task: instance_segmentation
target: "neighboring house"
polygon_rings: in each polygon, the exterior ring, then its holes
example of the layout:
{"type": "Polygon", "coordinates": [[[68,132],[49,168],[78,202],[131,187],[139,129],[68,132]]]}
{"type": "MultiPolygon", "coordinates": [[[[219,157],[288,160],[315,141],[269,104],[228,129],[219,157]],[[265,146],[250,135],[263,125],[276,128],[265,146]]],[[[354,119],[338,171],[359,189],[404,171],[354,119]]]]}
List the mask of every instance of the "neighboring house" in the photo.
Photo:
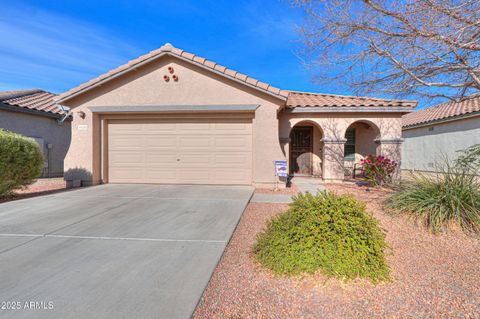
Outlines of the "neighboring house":
{"type": "Polygon", "coordinates": [[[476,144],[480,144],[480,95],[460,102],[454,102],[452,101],[408,114],[403,117],[403,133],[404,143],[402,149],[402,169],[406,170],[427,171],[435,171],[436,164],[441,164],[446,159],[453,160],[458,157],[460,151],[476,144]]]}
{"type": "Polygon", "coordinates": [[[35,139],[39,145],[45,157],[45,165],[41,177],[58,177],[63,176],[64,169],[63,162],[70,144],[71,134],[71,118],[67,118],[62,123],[62,119],[66,116],[64,112],[59,109],[54,102],[55,94],[37,89],[31,90],[5,91],[0,92],[0,128],[21,134],[35,139]]]}
{"type": "Polygon", "coordinates": [[[392,100],[299,92],[281,90],[203,58],[166,44],[162,47],[136,59],[59,96],[56,103],[72,108],[72,142],[65,161],[66,179],[71,184],[124,183],[238,184],[243,185],[270,186],[275,183],[274,160],[288,160],[290,174],[318,176],[327,181],[344,180],[345,168],[369,153],[381,153],[400,161],[401,116],[411,111],[417,103],[413,101],[392,100]]]}

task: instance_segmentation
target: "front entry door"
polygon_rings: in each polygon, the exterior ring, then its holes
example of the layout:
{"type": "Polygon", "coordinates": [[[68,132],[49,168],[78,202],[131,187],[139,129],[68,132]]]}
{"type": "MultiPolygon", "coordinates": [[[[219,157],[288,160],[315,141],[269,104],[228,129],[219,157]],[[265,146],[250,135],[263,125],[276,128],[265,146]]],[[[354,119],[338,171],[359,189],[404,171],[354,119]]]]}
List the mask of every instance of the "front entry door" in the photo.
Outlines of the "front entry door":
{"type": "Polygon", "coordinates": [[[290,174],[299,175],[312,175],[313,171],[312,155],[313,149],[313,127],[309,126],[301,127],[293,127],[290,137],[291,140],[290,145],[290,174]]]}

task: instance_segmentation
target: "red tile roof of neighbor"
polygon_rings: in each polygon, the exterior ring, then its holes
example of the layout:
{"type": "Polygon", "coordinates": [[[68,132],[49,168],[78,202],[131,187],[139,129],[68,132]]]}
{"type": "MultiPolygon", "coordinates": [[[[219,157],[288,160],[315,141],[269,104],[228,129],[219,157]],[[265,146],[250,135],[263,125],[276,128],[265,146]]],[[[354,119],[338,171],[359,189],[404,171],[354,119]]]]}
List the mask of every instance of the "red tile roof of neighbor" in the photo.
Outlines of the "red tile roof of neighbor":
{"type": "Polygon", "coordinates": [[[26,90],[6,91],[0,92],[0,103],[10,106],[22,108],[26,109],[54,114],[62,115],[65,113],[56,107],[54,99],[57,95],[52,93],[38,89],[32,89],[30,90],[26,90]]]}
{"type": "Polygon", "coordinates": [[[413,107],[417,105],[417,101],[392,100],[363,97],[345,96],[338,95],[288,91],[277,88],[231,69],[229,69],[219,64],[172,46],[168,43],[158,49],[150,52],[125,64],[64,93],[58,96],[56,100],[60,103],[65,100],[73,96],[96,86],[97,85],[107,81],[112,77],[123,73],[135,68],[144,63],[166,54],[180,58],[197,65],[218,73],[228,78],[238,81],[286,101],[286,105],[291,108],[298,107],[318,107],[327,106],[331,107],[340,106],[402,106],[413,107]]]}
{"type": "Polygon", "coordinates": [[[403,116],[402,119],[402,125],[404,128],[441,120],[448,119],[473,113],[480,112],[480,95],[474,96],[460,102],[451,101],[414,112],[403,116]]]}

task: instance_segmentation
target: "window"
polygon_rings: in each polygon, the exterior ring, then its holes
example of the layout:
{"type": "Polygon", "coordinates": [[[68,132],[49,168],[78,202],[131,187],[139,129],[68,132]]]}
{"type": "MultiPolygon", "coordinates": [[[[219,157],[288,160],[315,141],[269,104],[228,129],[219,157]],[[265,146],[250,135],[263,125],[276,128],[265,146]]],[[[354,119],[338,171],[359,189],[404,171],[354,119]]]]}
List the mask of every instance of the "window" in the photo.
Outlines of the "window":
{"type": "Polygon", "coordinates": [[[351,129],[347,129],[345,136],[346,140],[347,140],[345,144],[344,151],[344,159],[347,161],[354,161],[355,159],[355,129],[353,128],[351,129]]]}
{"type": "Polygon", "coordinates": [[[430,127],[429,126],[428,131],[434,131],[434,127],[430,127]]]}

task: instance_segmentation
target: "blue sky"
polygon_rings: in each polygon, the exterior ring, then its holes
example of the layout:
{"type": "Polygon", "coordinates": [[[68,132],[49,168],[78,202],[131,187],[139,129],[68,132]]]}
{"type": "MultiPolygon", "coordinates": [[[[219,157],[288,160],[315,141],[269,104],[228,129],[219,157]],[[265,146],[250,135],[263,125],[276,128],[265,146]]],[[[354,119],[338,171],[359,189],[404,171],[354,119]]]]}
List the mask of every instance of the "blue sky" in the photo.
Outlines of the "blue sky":
{"type": "Polygon", "coordinates": [[[55,0],[41,1],[1,0],[0,5],[0,90],[39,88],[56,93],[61,93],[169,42],[178,47],[283,89],[340,94],[353,94],[348,88],[339,86],[334,83],[319,85],[312,81],[313,75],[301,60],[302,44],[297,30],[304,20],[302,10],[291,7],[288,0],[240,0],[234,1],[192,0],[158,1],[152,0],[118,1],[75,1],[55,0]]]}
{"type": "Polygon", "coordinates": [[[312,83],[311,75],[298,56],[301,46],[297,29],[303,19],[301,10],[290,7],[287,1],[268,0],[260,1],[243,0],[235,1],[159,1],[147,0],[125,1],[19,1],[1,0],[0,8],[0,90],[39,88],[58,93],[65,91],[162,45],[167,42],[185,50],[207,58],[278,87],[286,89],[345,94],[351,93],[346,89],[331,87],[320,87],[312,83]]]}

